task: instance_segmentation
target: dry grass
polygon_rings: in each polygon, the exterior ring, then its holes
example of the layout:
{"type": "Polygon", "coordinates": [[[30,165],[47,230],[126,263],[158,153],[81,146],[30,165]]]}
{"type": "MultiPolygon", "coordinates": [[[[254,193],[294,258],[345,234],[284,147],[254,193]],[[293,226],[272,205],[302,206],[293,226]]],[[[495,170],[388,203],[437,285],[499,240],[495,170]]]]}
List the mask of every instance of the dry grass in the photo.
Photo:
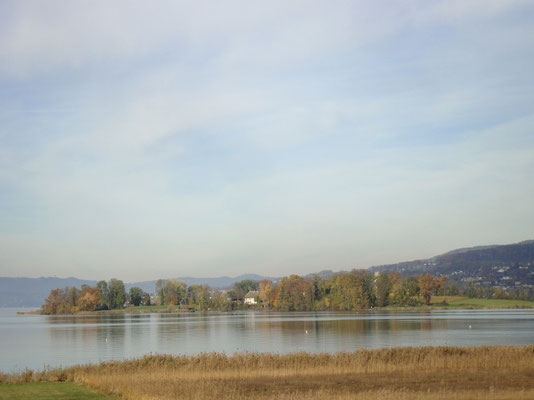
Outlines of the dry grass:
{"type": "Polygon", "coordinates": [[[487,347],[427,347],[360,350],[353,353],[321,354],[296,353],[283,355],[246,353],[229,356],[215,353],[192,356],[176,356],[152,355],[133,360],[74,367],[63,370],[53,370],[36,373],[5,376],[4,380],[67,380],[87,385],[99,391],[127,399],[275,399],[279,400],[314,399],[460,399],[534,399],[534,346],[514,347],[491,346],[487,347]]]}

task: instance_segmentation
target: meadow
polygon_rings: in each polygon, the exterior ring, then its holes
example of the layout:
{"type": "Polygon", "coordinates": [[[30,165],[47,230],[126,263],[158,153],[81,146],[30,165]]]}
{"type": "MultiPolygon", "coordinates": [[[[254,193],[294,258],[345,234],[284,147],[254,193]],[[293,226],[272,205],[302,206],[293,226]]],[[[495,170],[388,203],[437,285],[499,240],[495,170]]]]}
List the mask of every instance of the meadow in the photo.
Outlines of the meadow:
{"type": "Polygon", "coordinates": [[[372,350],[360,350],[350,353],[323,354],[295,353],[290,354],[244,353],[229,355],[214,353],[186,356],[150,355],[137,359],[34,372],[30,371],[0,377],[5,382],[0,385],[0,398],[18,382],[71,382],[110,396],[123,399],[216,399],[220,400],[241,399],[335,399],[519,399],[534,398],[534,346],[486,346],[482,347],[413,347],[372,350]]]}
{"type": "Polygon", "coordinates": [[[113,397],[98,393],[89,388],[78,385],[71,382],[27,382],[23,383],[17,383],[0,385],[0,400],[25,400],[29,399],[36,400],[96,400],[113,399],[113,397]]]}
{"type": "Polygon", "coordinates": [[[447,308],[534,308],[534,302],[530,301],[513,299],[494,299],[474,298],[470,298],[462,296],[433,296],[431,302],[431,307],[441,306],[445,301],[447,308]]]}

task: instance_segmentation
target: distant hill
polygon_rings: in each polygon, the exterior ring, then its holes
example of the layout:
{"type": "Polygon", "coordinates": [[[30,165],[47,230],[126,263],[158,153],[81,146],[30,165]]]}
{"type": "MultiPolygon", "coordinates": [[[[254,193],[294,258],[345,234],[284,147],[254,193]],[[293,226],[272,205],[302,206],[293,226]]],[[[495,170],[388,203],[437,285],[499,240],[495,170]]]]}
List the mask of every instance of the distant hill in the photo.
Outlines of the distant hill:
{"type": "MultiPolygon", "coordinates": [[[[311,273],[304,276],[306,278],[312,278],[315,276],[319,276],[320,278],[327,279],[329,278],[336,273],[332,270],[323,270],[317,273],[311,273]]],[[[339,273],[339,272],[340,271],[336,272],[339,273]]]]}
{"type": "MultiPolygon", "coordinates": [[[[69,286],[75,286],[79,288],[84,284],[92,286],[96,285],[97,280],[83,280],[71,277],[69,278],[45,277],[37,278],[20,278],[0,277],[0,307],[40,307],[52,289],[63,288],[69,286]]],[[[190,277],[179,277],[174,279],[184,281],[187,285],[198,284],[206,284],[213,288],[222,289],[229,288],[236,282],[247,279],[255,280],[268,279],[275,281],[279,281],[279,278],[266,277],[255,274],[245,274],[235,277],[198,278],[190,277]]],[[[153,294],[156,280],[152,281],[146,281],[129,283],[125,283],[126,290],[134,286],[140,287],[145,291],[153,294]]]]}
{"type": "MultiPolygon", "coordinates": [[[[417,274],[428,272],[435,275],[444,275],[456,280],[465,282],[474,281],[484,285],[495,285],[507,287],[534,285],[534,239],[514,244],[506,245],[492,245],[458,249],[430,258],[372,267],[368,270],[375,272],[397,271],[404,275],[417,274]]],[[[83,284],[94,286],[97,280],[82,280],[75,278],[12,278],[0,277],[0,307],[39,307],[52,289],[73,286],[79,287],[83,284]]],[[[205,278],[183,277],[173,278],[183,281],[188,285],[197,284],[206,284],[213,288],[222,289],[229,288],[236,282],[247,279],[256,280],[269,279],[277,283],[280,278],[267,277],[255,274],[246,274],[234,277],[225,277],[205,278]]],[[[141,287],[145,292],[153,293],[156,280],[125,283],[127,291],[132,286],[141,287]]],[[[309,274],[305,277],[318,275],[326,279],[335,273],[331,270],[325,270],[315,274],[309,274]]]]}
{"type": "Polygon", "coordinates": [[[63,288],[67,286],[75,286],[79,288],[84,284],[95,286],[97,281],[87,280],[81,280],[73,277],[65,278],[50,277],[32,278],[14,278],[0,277],[0,307],[36,307],[41,305],[52,289],[59,288],[63,288]]]}
{"type": "Polygon", "coordinates": [[[480,246],[455,250],[427,259],[422,259],[394,264],[371,267],[370,272],[376,272],[397,271],[404,275],[418,274],[427,272],[436,275],[445,275],[459,281],[475,281],[485,285],[495,285],[507,287],[534,285],[534,240],[528,240],[516,244],[480,246]]]}

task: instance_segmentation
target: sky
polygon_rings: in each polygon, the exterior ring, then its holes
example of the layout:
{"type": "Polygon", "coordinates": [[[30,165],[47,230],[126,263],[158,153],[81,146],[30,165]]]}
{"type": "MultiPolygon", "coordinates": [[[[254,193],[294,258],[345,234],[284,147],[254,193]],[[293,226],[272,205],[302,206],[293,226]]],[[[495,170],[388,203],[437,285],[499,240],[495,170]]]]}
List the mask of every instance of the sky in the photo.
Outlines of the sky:
{"type": "Polygon", "coordinates": [[[0,0],[0,276],[52,276],[133,281],[184,276],[204,277],[255,273],[270,276],[311,273],[326,269],[344,270],[429,257],[463,246],[512,243],[534,238],[534,5],[532,1],[481,0],[341,1],[93,1],[89,2],[0,0]]]}

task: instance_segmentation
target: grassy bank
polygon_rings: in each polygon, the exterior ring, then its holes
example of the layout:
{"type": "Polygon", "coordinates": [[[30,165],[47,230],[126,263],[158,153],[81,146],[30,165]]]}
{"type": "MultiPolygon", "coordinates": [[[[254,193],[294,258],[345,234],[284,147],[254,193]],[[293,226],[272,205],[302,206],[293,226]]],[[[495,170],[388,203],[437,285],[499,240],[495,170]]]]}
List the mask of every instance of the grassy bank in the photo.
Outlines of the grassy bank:
{"type": "MultiPolygon", "coordinates": [[[[44,381],[62,379],[92,388],[102,393],[128,399],[216,399],[220,400],[241,399],[387,399],[514,399],[534,398],[534,346],[513,347],[491,346],[462,348],[454,347],[430,347],[360,350],[353,353],[323,354],[296,353],[283,355],[246,353],[229,356],[222,354],[203,354],[195,356],[148,356],[133,360],[75,367],[30,374],[30,379],[44,381]]],[[[28,380],[28,372],[18,375],[4,376],[5,381],[28,380]]],[[[5,384],[0,386],[0,393],[4,390],[5,384]]]]}
{"type": "Polygon", "coordinates": [[[96,400],[113,399],[101,393],[98,393],[88,388],[77,385],[71,382],[26,382],[24,383],[0,384],[0,400],[25,400],[29,399],[36,400],[85,400],[87,399],[96,400]]]}
{"type": "Polygon", "coordinates": [[[443,307],[444,301],[447,305],[444,307],[451,308],[478,308],[482,309],[487,308],[534,308],[534,301],[515,300],[495,299],[486,299],[472,298],[457,296],[434,296],[430,304],[434,307],[443,307]]]}

